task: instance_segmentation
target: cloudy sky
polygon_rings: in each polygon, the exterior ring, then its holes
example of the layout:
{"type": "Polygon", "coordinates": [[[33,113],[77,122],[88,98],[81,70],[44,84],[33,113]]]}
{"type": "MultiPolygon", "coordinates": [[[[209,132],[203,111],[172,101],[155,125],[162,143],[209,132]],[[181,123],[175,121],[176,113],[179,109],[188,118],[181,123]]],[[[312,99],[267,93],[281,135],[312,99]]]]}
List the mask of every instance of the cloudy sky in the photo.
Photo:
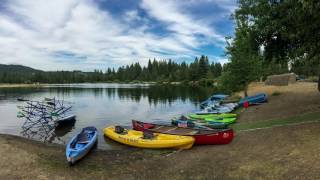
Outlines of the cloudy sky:
{"type": "Polygon", "coordinates": [[[107,67],[116,67],[134,62],[145,64],[149,58],[165,59],[170,58],[179,62],[184,61],[192,61],[194,57],[203,54],[208,55],[210,60],[224,62],[224,56],[225,36],[232,36],[234,31],[230,15],[236,7],[236,0],[0,0],[0,64],[21,64],[45,70],[71,70],[75,69],[82,70],[103,69],[107,67]]]}

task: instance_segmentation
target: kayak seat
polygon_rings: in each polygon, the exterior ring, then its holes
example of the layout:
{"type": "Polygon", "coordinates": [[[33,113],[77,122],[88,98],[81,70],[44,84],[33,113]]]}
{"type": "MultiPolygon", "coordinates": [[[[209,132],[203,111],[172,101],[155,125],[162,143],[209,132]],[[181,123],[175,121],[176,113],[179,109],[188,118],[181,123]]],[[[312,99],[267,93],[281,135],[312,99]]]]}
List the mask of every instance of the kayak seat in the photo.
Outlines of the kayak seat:
{"type": "Polygon", "coordinates": [[[95,133],[96,129],[95,127],[86,127],[88,128],[83,128],[82,130],[75,139],[70,145],[71,148],[76,149],[77,147],[77,143],[78,145],[81,144],[86,144],[90,142],[93,137],[95,133]]]}
{"type": "Polygon", "coordinates": [[[88,131],[84,130],[78,135],[77,142],[78,143],[86,143],[90,142],[91,137],[88,131]]]}
{"type": "Polygon", "coordinates": [[[141,138],[146,139],[152,139],[156,136],[150,131],[143,131],[143,137],[141,138]]]}
{"type": "Polygon", "coordinates": [[[95,127],[91,126],[89,127],[83,128],[83,130],[90,131],[95,132],[93,131],[97,131],[97,129],[95,127]]]}
{"type": "Polygon", "coordinates": [[[192,128],[196,127],[195,126],[195,124],[191,122],[187,122],[187,127],[192,128]]]}
{"type": "Polygon", "coordinates": [[[183,115],[178,119],[185,121],[189,119],[183,115]]]}
{"type": "Polygon", "coordinates": [[[77,143],[82,144],[86,144],[90,142],[91,141],[80,141],[77,143]]]}
{"type": "Polygon", "coordinates": [[[127,131],[125,130],[126,129],[121,126],[115,126],[115,132],[118,134],[123,134],[121,135],[127,134],[127,131]]]}

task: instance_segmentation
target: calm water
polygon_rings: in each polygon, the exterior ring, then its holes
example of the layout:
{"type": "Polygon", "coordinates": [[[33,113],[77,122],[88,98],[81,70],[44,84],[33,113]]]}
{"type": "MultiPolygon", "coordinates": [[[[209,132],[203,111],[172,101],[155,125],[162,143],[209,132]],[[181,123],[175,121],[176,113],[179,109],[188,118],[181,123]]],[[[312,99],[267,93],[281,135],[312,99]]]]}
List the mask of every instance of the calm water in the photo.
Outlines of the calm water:
{"type": "Polygon", "coordinates": [[[70,85],[52,85],[40,88],[0,88],[0,133],[12,134],[42,141],[64,144],[74,135],[84,127],[89,126],[95,126],[99,131],[98,147],[102,149],[120,149],[125,147],[105,138],[102,132],[103,128],[110,125],[116,125],[131,126],[131,119],[136,119],[149,122],[158,121],[165,121],[170,122],[171,117],[181,114],[192,112],[198,109],[199,102],[209,96],[213,92],[207,89],[194,88],[183,86],[164,86],[129,84],[72,84],[70,85]],[[25,104],[16,100],[17,97],[21,97],[31,100],[43,100],[44,97],[62,99],[71,103],[73,107],[73,111],[77,116],[74,124],[60,128],[55,128],[50,131],[45,129],[39,129],[36,131],[29,132],[22,129],[23,119],[17,118],[17,105],[25,104]]]}

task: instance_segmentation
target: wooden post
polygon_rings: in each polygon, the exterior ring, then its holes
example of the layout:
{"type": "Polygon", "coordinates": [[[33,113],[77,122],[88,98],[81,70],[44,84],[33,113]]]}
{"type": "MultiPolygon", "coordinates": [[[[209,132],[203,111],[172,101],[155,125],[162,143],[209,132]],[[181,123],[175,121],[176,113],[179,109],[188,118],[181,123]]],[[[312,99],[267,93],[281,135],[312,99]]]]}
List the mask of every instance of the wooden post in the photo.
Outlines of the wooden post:
{"type": "Polygon", "coordinates": [[[248,84],[246,84],[244,88],[244,97],[247,97],[248,95],[248,84]]]}

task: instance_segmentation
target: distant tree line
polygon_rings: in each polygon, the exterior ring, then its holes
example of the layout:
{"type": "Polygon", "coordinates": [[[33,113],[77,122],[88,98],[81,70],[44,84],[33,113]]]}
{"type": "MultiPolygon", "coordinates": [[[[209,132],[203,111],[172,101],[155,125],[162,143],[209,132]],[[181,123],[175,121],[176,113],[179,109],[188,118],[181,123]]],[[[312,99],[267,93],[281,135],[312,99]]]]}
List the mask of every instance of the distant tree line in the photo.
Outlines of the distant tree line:
{"type": "Polygon", "coordinates": [[[109,68],[105,71],[101,70],[94,70],[93,72],[71,71],[42,71],[19,65],[0,65],[0,83],[33,83],[37,82],[42,83],[73,83],[96,82],[104,82],[117,81],[121,82],[140,81],[157,81],[155,82],[164,81],[170,82],[177,81],[197,81],[203,79],[216,79],[221,75],[223,68],[220,63],[209,63],[209,60],[207,56],[202,55],[200,58],[196,57],[194,61],[189,64],[185,62],[177,63],[170,59],[168,60],[149,60],[147,66],[141,66],[138,62],[130,65],[122,66],[115,70],[115,68],[109,68]]]}

